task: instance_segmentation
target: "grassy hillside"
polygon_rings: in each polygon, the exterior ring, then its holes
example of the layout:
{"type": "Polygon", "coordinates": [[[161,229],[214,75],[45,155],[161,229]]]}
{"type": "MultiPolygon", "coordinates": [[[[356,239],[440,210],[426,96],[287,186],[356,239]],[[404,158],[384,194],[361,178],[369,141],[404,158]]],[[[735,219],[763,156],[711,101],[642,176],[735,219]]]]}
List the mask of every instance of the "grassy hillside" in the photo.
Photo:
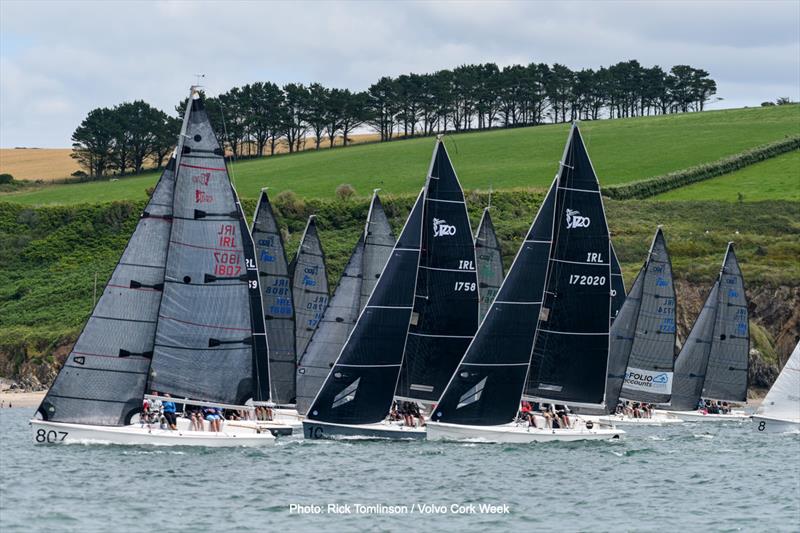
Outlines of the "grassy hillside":
{"type": "Polygon", "coordinates": [[[712,200],[737,201],[741,198],[746,201],[754,201],[772,199],[800,200],[800,151],[796,150],[792,152],[752,165],[741,170],[705,181],[680,188],[655,196],[653,200],[712,200]]]}
{"type": "MultiPolygon", "coordinates": [[[[0,202],[0,339],[0,354],[11,354],[19,360],[49,355],[53,344],[74,338],[91,311],[95,272],[101,292],[135,225],[144,202],[37,208],[0,202]]],[[[680,202],[605,201],[609,220],[628,285],[644,257],[656,224],[663,224],[677,277],[692,281],[707,281],[717,274],[727,241],[735,240],[748,286],[788,284],[795,286],[800,278],[800,243],[795,236],[800,232],[800,203],[780,201],[732,203],[728,202],[680,202]]],[[[294,253],[308,214],[316,213],[329,266],[329,279],[335,284],[360,231],[368,207],[366,199],[347,202],[312,200],[276,205],[281,225],[288,227],[290,255],[294,253]]],[[[492,213],[502,245],[507,266],[510,262],[543,197],[538,190],[494,193],[492,213]]],[[[385,197],[387,210],[395,229],[399,229],[413,201],[411,196],[385,197]]],[[[483,194],[469,193],[468,198],[474,228],[488,197],[483,194]]],[[[248,201],[245,208],[252,213],[254,201],[248,201]]]]}
{"type": "MultiPolygon", "coordinates": [[[[617,184],[666,173],[713,160],[800,132],[800,105],[766,107],[582,123],[582,130],[602,185],[617,184]]],[[[367,197],[373,188],[379,187],[389,194],[411,193],[418,190],[427,171],[434,139],[423,138],[247,161],[232,165],[237,187],[243,198],[255,198],[260,188],[267,186],[275,193],[289,189],[306,198],[331,198],[338,184],[351,183],[362,197],[367,197]]],[[[568,126],[563,124],[447,136],[447,146],[464,188],[486,190],[491,185],[495,190],[519,187],[545,187],[555,174],[564,145],[568,126]]],[[[144,199],[147,188],[154,184],[156,176],[151,174],[108,182],[50,186],[37,190],[0,196],[2,200],[29,204],[66,204],[144,199]]]]}

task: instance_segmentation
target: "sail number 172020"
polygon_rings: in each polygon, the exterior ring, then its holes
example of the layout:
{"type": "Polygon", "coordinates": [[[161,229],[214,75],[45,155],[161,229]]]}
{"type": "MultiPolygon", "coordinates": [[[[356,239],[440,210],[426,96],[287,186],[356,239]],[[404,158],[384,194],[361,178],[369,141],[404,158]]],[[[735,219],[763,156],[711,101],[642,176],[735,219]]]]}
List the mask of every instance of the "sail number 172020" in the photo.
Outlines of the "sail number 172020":
{"type": "Polygon", "coordinates": [[[569,285],[582,285],[601,286],[605,285],[606,281],[606,277],[604,276],[579,275],[575,274],[571,274],[569,280],[569,285]]]}

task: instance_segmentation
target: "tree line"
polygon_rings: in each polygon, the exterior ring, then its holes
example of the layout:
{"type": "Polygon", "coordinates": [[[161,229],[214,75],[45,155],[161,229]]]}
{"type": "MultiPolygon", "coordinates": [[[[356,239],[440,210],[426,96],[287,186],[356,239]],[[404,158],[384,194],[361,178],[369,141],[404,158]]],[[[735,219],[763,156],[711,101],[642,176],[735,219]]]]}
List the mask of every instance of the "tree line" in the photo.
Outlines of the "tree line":
{"type": "MultiPolygon", "coordinates": [[[[323,87],[320,83],[278,85],[271,82],[258,82],[238,87],[204,101],[216,133],[235,157],[274,155],[280,146],[290,152],[336,144],[349,145],[353,131],[368,129],[378,134],[381,141],[403,137],[501,127],[507,128],[561,122],[701,111],[716,93],[716,83],[705,70],[679,64],[666,71],[659,66],[643,67],[637,60],[630,60],[606,67],[574,71],[560,64],[531,63],[500,68],[494,63],[466,65],[429,74],[406,74],[395,77],[382,77],[365,91],[323,87]]],[[[107,172],[141,171],[143,161],[149,158],[159,167],[173,146],[186,100],[175,106],[180,118],[174,119],[142,102],[126,103],[111,109],[94,109],[73,134],[74,157],[95,176],[107,172]]]]}

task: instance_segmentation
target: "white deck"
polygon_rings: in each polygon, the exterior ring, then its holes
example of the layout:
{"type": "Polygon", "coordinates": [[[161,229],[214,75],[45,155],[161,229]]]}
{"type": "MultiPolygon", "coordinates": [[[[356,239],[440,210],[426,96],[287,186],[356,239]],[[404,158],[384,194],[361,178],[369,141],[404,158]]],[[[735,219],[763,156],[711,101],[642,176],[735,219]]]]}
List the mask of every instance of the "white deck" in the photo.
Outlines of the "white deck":
{"type": "Polygon", "coordinates": [[[453,424],[436,422],[428,422],[427,431],[427,440],[446,440],[476,442],[488,442],[519,443],[594,440],[617,440],[624,437],[625,432],[618,429],[599,427],[588,429],[584,426],[573,429],[559,429],[535,428],[522,424],[513,423],[494,426],[477,426],[453,424]]]}

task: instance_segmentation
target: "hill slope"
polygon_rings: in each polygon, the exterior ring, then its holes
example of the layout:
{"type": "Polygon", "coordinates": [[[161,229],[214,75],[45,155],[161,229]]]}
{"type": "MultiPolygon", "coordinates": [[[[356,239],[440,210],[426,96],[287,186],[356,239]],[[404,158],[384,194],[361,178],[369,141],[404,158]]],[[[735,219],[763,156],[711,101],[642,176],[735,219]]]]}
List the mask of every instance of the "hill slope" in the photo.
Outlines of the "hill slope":
{"type": "MultiPolygon", "coordinates": [[[[800,105],[765,107],[590,122],[581,126],[596,169],[603,185],[616,184],[649,177],[707,162],[790,135],[800,134],[800,105]]],[[[232,165],[238,191],[243,198],[255,198],[262,187],[270,186],[273,194],[289,189],[306,198],[330,198],[339,184],[348,183],[354,186],[360,196],[365,197],[378,187],[391,194],[411,193],[417,190],[427,171],[434,141],[431,137],[244,161],[232,165]]],[[[519,187],[545,187],[556,173],[569,126],[562,124],[445,136],[448,149],[465,188],[487,190],[491,185],[495,190],[519,187]]],[[[146,189],[154,184],[156,175],[123,178],[117,181],[51,186],[37,190],[0,196],[2,200],[30,204],[56,204],[143,199],[146,189]]]]}

